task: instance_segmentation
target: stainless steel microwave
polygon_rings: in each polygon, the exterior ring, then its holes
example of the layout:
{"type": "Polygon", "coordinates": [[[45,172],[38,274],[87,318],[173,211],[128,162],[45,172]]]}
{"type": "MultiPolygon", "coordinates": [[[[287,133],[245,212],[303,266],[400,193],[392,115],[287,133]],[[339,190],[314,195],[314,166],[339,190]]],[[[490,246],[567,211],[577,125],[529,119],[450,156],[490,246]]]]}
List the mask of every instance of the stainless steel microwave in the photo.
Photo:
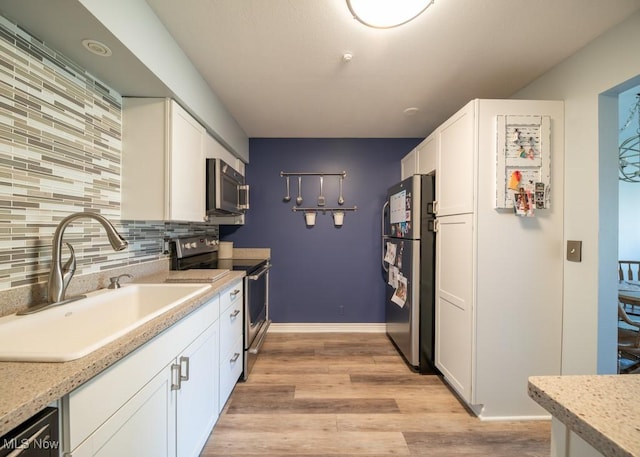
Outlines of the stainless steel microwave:
{"type": "Polygon", "coordinates": [[[245,210],[249,209],[249,186],[245,184],[245,179],[243,175],[221,159],[206,159],[206,207],[207,215],[236,215],[244,213],[245,210]]]}

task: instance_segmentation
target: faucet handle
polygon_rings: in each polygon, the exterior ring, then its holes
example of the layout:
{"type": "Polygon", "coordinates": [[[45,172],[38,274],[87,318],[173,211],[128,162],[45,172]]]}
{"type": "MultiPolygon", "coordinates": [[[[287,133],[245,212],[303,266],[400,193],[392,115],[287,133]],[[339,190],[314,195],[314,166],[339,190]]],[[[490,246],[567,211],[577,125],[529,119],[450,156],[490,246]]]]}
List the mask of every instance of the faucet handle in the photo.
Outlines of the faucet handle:
{"type": "Polygon", "coordinates": [[[76,270],[76,259],[75,252],[73,248],[70,243],[65,243],[70,252],[70,256],[62,268],[62,272],[63,276],[62,278],[63,282],[63,290],[67,290],[66,289],[76,270]]]}
{"type": "Polygon", "coordinates": [[[117,289],[121,287],[120,282],[119,284],[120,278],[125,277],[132,278],[134,277],[130,274],[125,273],[114,277],[109,278],[110,282],[109,286],[106,288],[111,289],[117,289]]]}

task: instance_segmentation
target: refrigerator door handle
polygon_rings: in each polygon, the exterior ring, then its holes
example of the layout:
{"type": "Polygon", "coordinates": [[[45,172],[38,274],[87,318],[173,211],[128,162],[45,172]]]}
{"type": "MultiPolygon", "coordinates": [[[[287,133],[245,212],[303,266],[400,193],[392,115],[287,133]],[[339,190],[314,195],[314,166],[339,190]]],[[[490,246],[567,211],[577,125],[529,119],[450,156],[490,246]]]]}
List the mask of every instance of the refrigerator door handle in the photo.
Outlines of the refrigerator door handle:
{"type": "Polygon", "coordinates": [[[387,200],[382,207],[381,214],[381,230],[382,236],[383,238],[389,236],[385,231],[386,228],[385,223],[385,212],[388,206],[389,206],[389,202],[387,200]]]}
{"type": "Polygon", "coordinates": [[[382,235],[381,240],[381,260],[382,266],[385,272],[389,271],[384,259],[385,259],[385,241],[388,236],[385,232],[386,227],[385,226],[385,211],[388,206],[388,201],[386,201],[382,207],[381,214],[381,231],[382,235]]]}

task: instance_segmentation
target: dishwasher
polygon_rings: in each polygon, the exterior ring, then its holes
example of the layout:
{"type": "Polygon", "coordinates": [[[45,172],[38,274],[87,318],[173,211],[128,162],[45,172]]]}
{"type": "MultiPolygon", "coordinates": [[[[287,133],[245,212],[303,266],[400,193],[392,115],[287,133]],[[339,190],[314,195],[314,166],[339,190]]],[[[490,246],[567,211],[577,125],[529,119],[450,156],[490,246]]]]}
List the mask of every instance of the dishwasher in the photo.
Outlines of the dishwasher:
{"type": "Polygon", "coordinates": [[[47,407],[0,438],[0,457],[12,457],[16,456],[25,457],[59,457],[60,451],[58,409],[54,407],[47,407]]]}

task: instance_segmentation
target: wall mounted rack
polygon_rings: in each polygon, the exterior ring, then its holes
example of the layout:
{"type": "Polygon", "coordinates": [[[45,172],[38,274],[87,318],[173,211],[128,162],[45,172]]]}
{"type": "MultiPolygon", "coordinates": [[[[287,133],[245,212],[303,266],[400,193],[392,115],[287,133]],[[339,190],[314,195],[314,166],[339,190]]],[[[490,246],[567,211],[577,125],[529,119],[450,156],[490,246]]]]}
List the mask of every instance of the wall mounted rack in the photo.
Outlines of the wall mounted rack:
{"type": "Polygon", "coordinates": [[[307,208],[299,207],[293,207],[291,211],[298,212],[296,211],[313,212],[319,212],[336,211],[334,212],[341,211],[358,211],[357,205],[353,207],[336,207],[332,208],[328,207],[305,207],[307,208]]]}
{"type": "Polygon", "coordinates": [[[292,176],[339,176],[346,177],[346,171],[338,172],[287,172],[281,171],[280,174],[281,177],[292,176]]]}

